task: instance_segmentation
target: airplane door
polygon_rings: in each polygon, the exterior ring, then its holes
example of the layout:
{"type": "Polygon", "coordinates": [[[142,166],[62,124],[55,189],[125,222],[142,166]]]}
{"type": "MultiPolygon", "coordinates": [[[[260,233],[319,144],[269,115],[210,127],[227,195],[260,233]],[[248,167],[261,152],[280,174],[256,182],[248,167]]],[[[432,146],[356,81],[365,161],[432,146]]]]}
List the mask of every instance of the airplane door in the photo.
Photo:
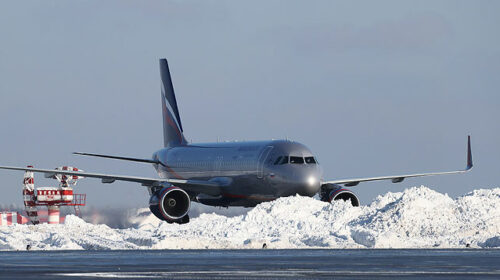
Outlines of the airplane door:
{"type": "Polygon", "coordinates": [[[259,178],[263,178],[264,174],[264,167],[266,160],[270,153],[273,148],[273,146],[267,146],[262,152],[259,157],[257,165],[257,177],[259,178]]]}

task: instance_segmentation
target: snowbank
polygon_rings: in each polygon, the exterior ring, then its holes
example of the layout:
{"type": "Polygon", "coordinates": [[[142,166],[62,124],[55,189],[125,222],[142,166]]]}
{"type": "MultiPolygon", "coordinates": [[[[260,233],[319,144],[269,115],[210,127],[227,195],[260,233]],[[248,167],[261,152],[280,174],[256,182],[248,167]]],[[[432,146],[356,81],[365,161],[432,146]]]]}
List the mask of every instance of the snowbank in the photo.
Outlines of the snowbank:
{"type": "Polygon", "coordinates": [[[141,209],[131,221],[134,227],[125,229],[114,229],[107,226],[90,224],[74,216],[68,216],[64,225],[18,225],[7,227],[0,227],[0,250],[24,250],[27,244],[38,250],[73,249],[95,250],[124,249],[261,248],[263,243],[267,243],[268,248],[463,248],[468,244],[476,248],[500,248],[500,188],[476,190],[454,200],[447,196],[422,186],[408,189],[403,192],[385,194],[376,198],[370,205],[354,208],[348,203],[341,201],[330,204],[307,197],[288,197],[261,204],[245,214],[233,217],[227,217],[214,214],[203,214],[184,225],[168,224],[157,220],[145,209],[141,209]]]}

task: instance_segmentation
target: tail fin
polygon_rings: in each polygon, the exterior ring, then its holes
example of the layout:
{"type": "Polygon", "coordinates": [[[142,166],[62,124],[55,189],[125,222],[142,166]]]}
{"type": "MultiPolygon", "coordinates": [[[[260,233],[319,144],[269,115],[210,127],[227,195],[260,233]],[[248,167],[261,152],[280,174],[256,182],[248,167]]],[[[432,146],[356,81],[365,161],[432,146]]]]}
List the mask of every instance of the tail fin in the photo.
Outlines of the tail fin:
{"type": "Polygon", "coordinates": [[[183,134],[183,131],[176,100],[172,83],[167,60],[165,59],[160,59],[160,71],[162,83],[161,93],[162,103],[163,119],[164,141],[164,146],[175,146],[188,144],[183,134]]]}

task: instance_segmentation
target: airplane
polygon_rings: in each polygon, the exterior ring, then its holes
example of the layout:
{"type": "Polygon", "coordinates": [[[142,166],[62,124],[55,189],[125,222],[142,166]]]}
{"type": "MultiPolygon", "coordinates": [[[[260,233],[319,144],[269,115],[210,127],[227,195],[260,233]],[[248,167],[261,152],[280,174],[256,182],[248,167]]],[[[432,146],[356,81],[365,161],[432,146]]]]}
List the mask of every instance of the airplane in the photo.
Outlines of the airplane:
{"type": "Polygon", "coordinates": [[[158,219],[171,223],[185,224],[189,222],[189,210],[192,201],[206,205],[226,207],[234,206],[253,207],[260,203],[283,197],[297,195],[313,197],[317,194],[322,201],[349,200],[352,206],[359,206],[359,198],[348,187],[353,187],[363,182],[385,180],[399,183],[408,178],[469,172],[473,168],[470,135],[467,142],[467,164],[464,170],[361,178],[329,180],[323,180],[322,170],[312,151],[301,143],[287,140],[278,140],[243,142],[189,143],[185,138],[167,60],[160,58],[161,94],[163,121],[164,148],[153,153],[152,158],[135,158],[100,154],[76,152],[73,154],[152,164],[158,174],[158,178],[152,178],[32,168],[0,166],[0,169],[21,170],[42,173],[51,178],[57,174],[99,178],[105,184],[121,181],[135,182],[147,187],[150,195],[149,208],[158,219]]]}

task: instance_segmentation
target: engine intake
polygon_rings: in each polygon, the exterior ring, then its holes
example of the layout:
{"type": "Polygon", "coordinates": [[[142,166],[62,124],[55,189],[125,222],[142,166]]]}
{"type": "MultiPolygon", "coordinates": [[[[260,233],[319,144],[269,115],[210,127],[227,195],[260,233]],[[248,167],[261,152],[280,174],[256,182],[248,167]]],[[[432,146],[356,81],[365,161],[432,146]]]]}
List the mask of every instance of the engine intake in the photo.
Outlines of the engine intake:
{"type": "Polygon", "coordinates": [[[331,203],[332,201],[341,199],[345,201],[350,200],[352,205],[352,206],[357,207],[360,205],[358,197],[351,191],[348,189],[342,188],[341,186],[337,185],[332,185],[326,184],[328,185],[323,185],[321,189],[321,200],[326,202],[330,202],[331,203]]]}
{"type": "Polygon", "coordinates": [[[177,223],[186,223],[190,220],[187,214],[190,208],[190,198],[188,194],[183,190],[177,187],[173,186],[171,187],[164,188],[157,192],[152,195],[149,202],[149,206],[152,213],[158,218],[162,220],[166,221],[170,223],[176,222],[177,223]]]}

